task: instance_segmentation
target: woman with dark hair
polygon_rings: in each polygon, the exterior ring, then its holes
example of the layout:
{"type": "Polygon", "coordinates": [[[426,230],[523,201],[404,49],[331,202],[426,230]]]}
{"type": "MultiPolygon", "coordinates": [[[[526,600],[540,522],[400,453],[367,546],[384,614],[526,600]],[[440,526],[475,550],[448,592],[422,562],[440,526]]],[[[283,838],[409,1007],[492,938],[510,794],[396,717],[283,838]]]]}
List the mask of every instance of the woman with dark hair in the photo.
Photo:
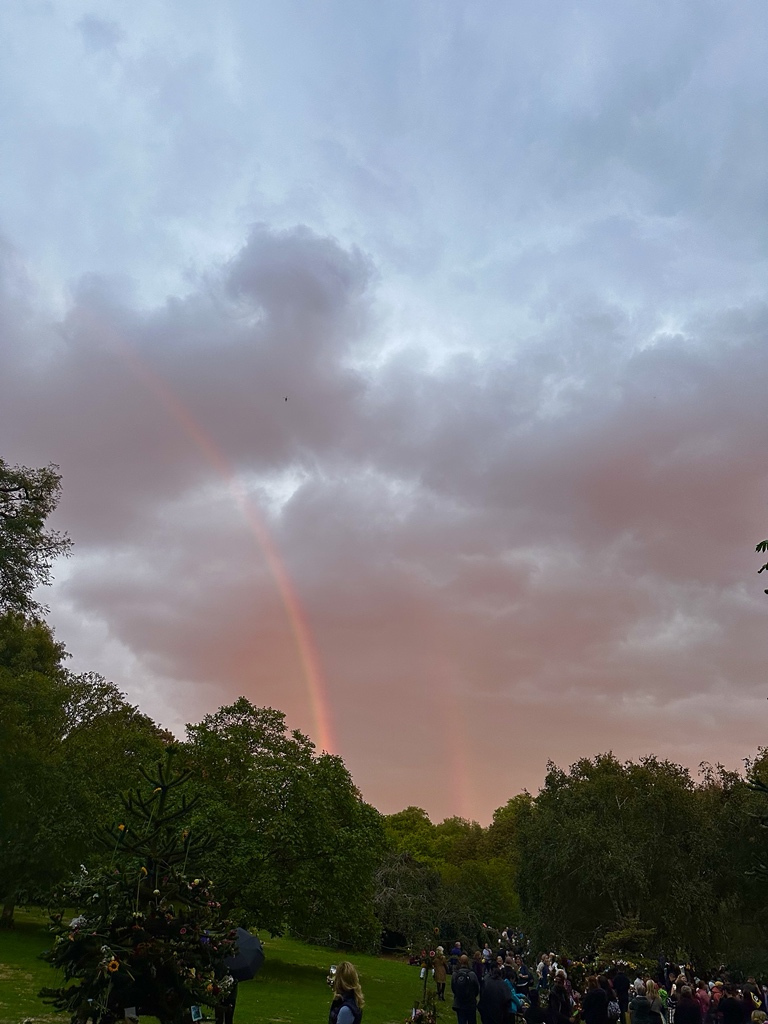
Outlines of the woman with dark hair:
{"type": "Polygon", "coordinates": [[[607,974],[602,974],[598,976],[598,985],[606,994],[608,1002],[608,1019],[610,1024],[619,1020],[621,1013],[617,995],[607,974]]]}
{"type": "Polygon", "coordinates": [[[587,987],[581,1003],[581,1014],[584,1024],[608,1024],[608,996],[605,990],[600,987],[597,976],[592,975],[587,978],[587,987]]]}
{"type": "Polygon", "coordinates": [[[509,1013],[513,1016],[522,1012],[524,1003],[523,997],[518,992],[515,986],[517,976],[513,967],[506,966],[503,973],[503,980],[509,989],[511,1000],[509,1013]]]}

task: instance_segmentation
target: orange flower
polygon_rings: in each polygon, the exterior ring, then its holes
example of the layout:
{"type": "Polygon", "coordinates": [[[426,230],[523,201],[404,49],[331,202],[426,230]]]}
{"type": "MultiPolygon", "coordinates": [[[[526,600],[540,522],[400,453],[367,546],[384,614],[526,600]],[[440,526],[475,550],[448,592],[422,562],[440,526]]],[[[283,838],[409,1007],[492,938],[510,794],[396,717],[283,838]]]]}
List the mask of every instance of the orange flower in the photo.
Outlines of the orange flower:
{"type": "Polygon", "coordinates": [[[116,972],[119,968],[119,961],[116,959],[112,959],[107,966],[108,971],[112,973],[116,972]]]}
{"type": "Polygon", "coordinates": [[[120,824],[117,826],[119,831],[124,831],[126,826],[124,824],[120,824]]]}

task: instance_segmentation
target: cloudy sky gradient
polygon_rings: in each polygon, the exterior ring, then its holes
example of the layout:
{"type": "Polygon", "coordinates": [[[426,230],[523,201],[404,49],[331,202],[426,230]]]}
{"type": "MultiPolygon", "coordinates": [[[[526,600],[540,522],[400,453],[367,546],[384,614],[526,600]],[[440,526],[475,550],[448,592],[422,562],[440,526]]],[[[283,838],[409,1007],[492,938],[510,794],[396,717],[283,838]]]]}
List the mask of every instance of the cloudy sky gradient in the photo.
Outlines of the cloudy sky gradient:
{"type": "Polygon", "coordinates": [[[7,7],[0,50],[0,317],[0,453],[8,462],[60,465],[65,489],[57,519],[76,544],[46,600],[75,668],[102,671],[156,719],[177,731],[239,695],[285,710],[290,723],[342,754],[366,797],[387,813],[415,802],[437,819],[454,813],[484,821],[522,787],[537,789],[549,757],[561,764],[608,749],[628,758],[654,752],[695,768],[704,759],[736,767],[768,737],[766,605],[754,544],[768,533],[768,305],[768,9],[763,2],[448,0],[207,1],[41,0],[7,7]]]}

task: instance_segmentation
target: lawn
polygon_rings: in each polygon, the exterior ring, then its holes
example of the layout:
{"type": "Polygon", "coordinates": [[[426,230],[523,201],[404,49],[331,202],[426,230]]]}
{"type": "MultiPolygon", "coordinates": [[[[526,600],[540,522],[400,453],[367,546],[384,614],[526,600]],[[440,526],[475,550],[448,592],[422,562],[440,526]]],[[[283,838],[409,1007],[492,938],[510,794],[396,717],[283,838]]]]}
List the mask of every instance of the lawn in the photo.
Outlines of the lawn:
{"type": "MultiPolygon", "coordinates": [[[[345,956],[339,952],[285,938],[274,939],[264,936],[266,962],[255,980],[240,985],[234,1024],[325,1024],[331,993],[325,982],[329,966],[345,956]]],[[[38,910],[17,910],[16,928],[0,932],[0,1024],[22,1024],[25,1020],[38,1024],[66,1024],[69,1018],[54,1012],[36,997],[41,986],[53,984],[56,976],[50,967],[36,958],[48,946],[50,939],[44,914],[38,910]]],[[[399,960],[354,954],[349,957],[358,969],[365,998],[365,1024],[393,1024],[404,1021],[421,990],[418,969],[399,960]]],[[[454,1014],[444,1008],[441,1013],[444,1024],[450,1024],[454,1014]]]]}

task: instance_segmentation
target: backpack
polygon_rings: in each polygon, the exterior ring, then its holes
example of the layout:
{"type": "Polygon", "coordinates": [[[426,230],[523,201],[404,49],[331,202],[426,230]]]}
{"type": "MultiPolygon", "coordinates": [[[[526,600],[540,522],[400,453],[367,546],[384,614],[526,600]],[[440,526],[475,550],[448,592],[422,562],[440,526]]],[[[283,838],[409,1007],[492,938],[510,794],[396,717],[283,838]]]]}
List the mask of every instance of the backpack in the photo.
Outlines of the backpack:
{"type": "Polygon", "coordinates": [[[469,1002],[474,999],[475,993],[473,983],[474,973],[466,968],[462,968],[455,973],[452,984],[454,994],[458,1002],[469,1002]]]}

